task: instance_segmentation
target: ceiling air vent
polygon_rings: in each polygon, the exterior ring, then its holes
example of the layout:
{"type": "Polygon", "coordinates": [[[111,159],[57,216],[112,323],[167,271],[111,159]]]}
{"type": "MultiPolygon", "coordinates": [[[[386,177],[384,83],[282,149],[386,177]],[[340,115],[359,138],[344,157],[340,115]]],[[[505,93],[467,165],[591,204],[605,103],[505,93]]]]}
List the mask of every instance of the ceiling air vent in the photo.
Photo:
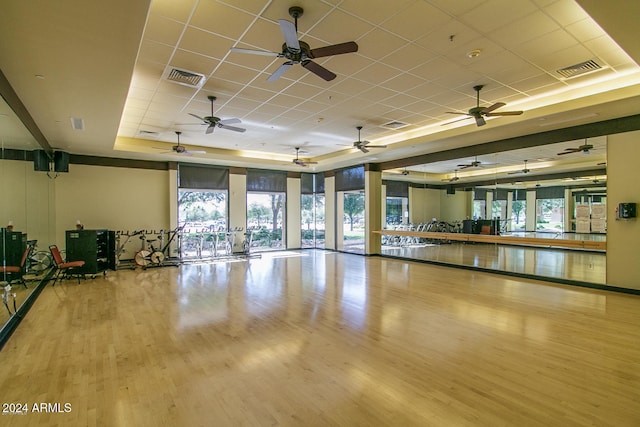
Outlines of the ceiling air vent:
{"type": "Polygon", "coordinates": [[[159,135],[159,133],[154,131],[140,130],[138,134],[144,137],[158,137],[159,135]]]}
{"type": "Polygon", "coordinates": [[[604,68],[593,59],[584,62],[560,69],[555,71],[562,76],[563,79],[569,79],[577,76],[582,75],[593,72],[603,69],[604,68]]]}
{"type": "Polygon", "coordinates": [[[409,125],[409,124],[398,121],[392,121],[381,125],[382,127],[395,130],[403,128],[409,125]]]}
{"type": "Polygon", "coordinates": [[[167,67],[164,76],[166,80],[183,85],[196,88],[200,88],[204,84],[205,80],[205,75],[191,71],[183,70],[171,67],[167,67]]]}

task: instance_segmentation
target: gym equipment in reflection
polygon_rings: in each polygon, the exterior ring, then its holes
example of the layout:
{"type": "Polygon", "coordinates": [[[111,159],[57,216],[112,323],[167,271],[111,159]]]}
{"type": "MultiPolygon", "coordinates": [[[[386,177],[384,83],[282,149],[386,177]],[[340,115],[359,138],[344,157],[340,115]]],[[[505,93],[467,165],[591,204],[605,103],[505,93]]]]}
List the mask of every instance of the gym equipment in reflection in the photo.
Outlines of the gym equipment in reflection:
{"type": "Polygon", "coordinates": [[[482,220],[484,219],[478,219],[474,220],[462,220],[462,232],[468,234],[479,234],[498,235],[500,228],[500,219],[482,220]]]}
{"type": "MultiPolygon", "coordinates": [[[[439,233],[458,233],[462,232],[462,224],[459,220],[451,223],[433,218],[430,222],[415,224],[395,224],[392,229],[398,231],[432,232],[439,233]]],[[[382,246],[396,246],[405,247],[417,245],[432,244],[444,244],[451,242],[445,239],[430,239],[421,237],[400,235],[388,235],[386,234],[382,236],[382,246]]]]}

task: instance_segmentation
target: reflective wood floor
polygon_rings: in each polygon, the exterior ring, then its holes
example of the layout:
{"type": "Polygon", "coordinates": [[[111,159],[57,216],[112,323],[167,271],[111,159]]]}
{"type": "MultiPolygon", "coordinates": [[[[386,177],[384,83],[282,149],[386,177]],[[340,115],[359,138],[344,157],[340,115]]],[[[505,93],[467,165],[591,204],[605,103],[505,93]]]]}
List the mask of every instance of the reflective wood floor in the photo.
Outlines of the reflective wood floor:
{"type": "Polygon", "coordinates": [[[427,244],[411,245],[402,247],[384,246],[381,252],[383,255],[396,256],[410,259],[425,260],[448,264],[461,265],[528,275],[606,285],[606,253],[601,252],[519,246],[477,243],[465,243],[453,242],[444,244],[427,244]]]}
{"type": "Polygon", "coordinates": [[[267,254],[251,260],[131,271],[122,270],[79,284],[71,280],[46,288],[1,353],[0,374],[3,402],[27,403],[31,412],[24,415],[0,415],[2,426],[263,426],[267,425],[300,426],[640,426],[640,296],[602,291],[392,259],[311,250],[267,254]],[[32,404],[59,403],[60,412],[33,413],[32,404]]]}

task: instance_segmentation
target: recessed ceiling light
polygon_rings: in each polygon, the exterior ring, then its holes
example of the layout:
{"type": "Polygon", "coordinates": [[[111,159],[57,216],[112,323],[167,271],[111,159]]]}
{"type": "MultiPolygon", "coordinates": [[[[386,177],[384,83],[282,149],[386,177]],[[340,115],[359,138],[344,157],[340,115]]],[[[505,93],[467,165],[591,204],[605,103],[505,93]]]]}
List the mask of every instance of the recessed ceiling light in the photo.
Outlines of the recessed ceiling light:
{"type": "Polygon", "coordinates": [[[475,58],[481,55],[481,50],[479,49],[475,49],[467,53],[467,57],[471,58],[475,58]]]}

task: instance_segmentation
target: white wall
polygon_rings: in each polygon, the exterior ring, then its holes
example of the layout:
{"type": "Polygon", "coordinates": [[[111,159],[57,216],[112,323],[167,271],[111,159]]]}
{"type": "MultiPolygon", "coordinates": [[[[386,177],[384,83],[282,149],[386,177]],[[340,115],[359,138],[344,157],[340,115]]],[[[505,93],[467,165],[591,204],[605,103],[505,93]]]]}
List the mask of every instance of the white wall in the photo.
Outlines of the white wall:
{"type": "MultiPolygon", "coordinates": [[[[247,201],[246,194],[246,174],[233,174],[229,173],[229,199],[228,203],[229,209],[229,230],[233,230],[235,228],[245,228],[247,223],[247,212],[246,205],[247,201]]],[[[242,239],[236,238],[233,250],[235,252],[242,251],[241,247],[242,239]]]]}
{"type": "Polygon", "coordinates": [[[640,245],[640,218],[629,220],[616,220],[616,209],[621,202],[634,202],[640,208],[640,169],[637,164],[640,154],[640,131],[607,136],[607,235],[606,280],[609,285],[635,289],[640,289],[640,257],[639,253],[640,245]]]}
{"type": "Polygon", "coordinates": [[[443,190],[431,189],[426,189],[409,187],[409,221],[414,224],[430,222],[434,218],[440,218],[441,214],[441,203],[440,192],[443,190]]]}
{"type": "Polygon", "coordinates": [[[296,249],[301,247],[301,178],[287,178],[286,214],[286,229],[282,231],[286,233],[286,247],[289,248],[296,249]]]}
{"type": "Polygon", "coordinates": [[[325,177],[325,181],[324,185],[325,189],[325,249],[336,249],[336,226],[335,183],[335,177],[331,176],[332,177],[325,177]]]}
{"type": "Polygon", "coordinates": [[[467,204],[469,192],[457,190],[455,194],[451,195],[447,194],[445,190],[440,190],[440,216],[438,216],[438,220],[446,221],[452,223],[455,221],[463,221],[468,215],[468,211],[467,204]]]}

